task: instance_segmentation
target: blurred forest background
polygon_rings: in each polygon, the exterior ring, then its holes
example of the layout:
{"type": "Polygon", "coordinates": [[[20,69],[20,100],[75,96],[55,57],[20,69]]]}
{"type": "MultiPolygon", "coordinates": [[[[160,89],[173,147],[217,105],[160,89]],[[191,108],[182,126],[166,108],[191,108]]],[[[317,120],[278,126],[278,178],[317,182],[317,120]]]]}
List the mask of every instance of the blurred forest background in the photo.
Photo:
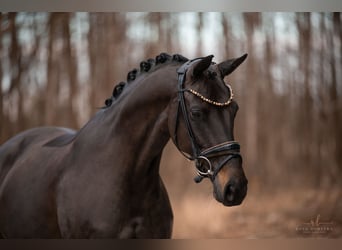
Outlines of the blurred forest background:
{"type": "Polygon", "coordinates": [[[161,173],[169,192],[174,211],[174,238],[281,237],[341,237],[342,211],[341,191],[342,179],[342,13],[0,13],[0,77],[1,83],[0,106],[0,144],[20,131],[37,126],[55,125],[79,129],[97,110],[110,95],[115,84],[126,79],[128,71],[139,65],[140,61],[155,56],[161,52],[179,53],[189,58],[214,54],[216,62],[248,53],[250,57],[227,80],[231,84],[240,107],[235,124],[235,137],[241,143],[245,172],[250,181],[248,194],[243,204],[237,207],[227,208],[217,203],[212,196],[212,187],[208,180],[196,185],[192,180],[195,172],[191,163],[187,162],[170,142],[167,146],[162,160],[161,173]],[[302,234],[296,229],[300,224],[319,218],[321,222],[332,221],[334,230],[317,234],[302,234]]]}

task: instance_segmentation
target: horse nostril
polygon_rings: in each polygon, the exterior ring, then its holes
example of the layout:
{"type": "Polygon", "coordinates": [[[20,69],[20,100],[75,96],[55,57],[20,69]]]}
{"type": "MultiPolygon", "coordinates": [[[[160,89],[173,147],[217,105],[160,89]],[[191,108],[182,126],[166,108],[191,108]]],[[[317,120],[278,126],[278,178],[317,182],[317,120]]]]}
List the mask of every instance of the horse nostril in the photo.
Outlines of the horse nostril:
{"type": "Polygon", "coordinates": [[[234,185],[230,184],[228,184],[225,189],[225,193],[224,191],[226,201],[231,202],[235,201],[234,200],[235,193],[236,187],[235,189],[234,185]]]}
{"type": "Polygon", "coordinates": [[[223,201],[222,203],[226,206],[231,206],[240,205],[244,199],[247,193],[247,179],[243,180],[230,180],[226,185],[223,191],[223,201]]]}

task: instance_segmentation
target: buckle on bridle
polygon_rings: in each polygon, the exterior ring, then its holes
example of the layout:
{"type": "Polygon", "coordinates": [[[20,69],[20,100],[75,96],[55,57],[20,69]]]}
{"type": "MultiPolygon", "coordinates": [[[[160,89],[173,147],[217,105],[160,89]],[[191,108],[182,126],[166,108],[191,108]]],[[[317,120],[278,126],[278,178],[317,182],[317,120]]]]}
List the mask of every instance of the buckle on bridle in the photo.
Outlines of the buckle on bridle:
{"type": "Polygon", "coordinates": [[[199,156],[195,159],[195,164],[197,173],[201,176],[205,176],[205,177],[214,175],[214,171],[213,171],[211,162],[210,161],[207,157],[201,155],[199,156]],[[207,171],[205,172],[201,171],[200,166],[201,168],[201,162],[200,164],[199,160],[202,159],[207,163],[209,167],[207,171]]]}

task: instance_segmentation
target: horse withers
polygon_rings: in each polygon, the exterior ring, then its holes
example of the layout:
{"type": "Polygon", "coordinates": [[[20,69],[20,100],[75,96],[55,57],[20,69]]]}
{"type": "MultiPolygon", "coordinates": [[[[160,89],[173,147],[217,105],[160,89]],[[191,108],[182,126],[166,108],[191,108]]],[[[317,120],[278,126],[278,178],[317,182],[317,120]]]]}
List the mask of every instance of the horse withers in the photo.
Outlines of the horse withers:
{"type": "Polygon", "coordinates": [[[122,82],[115,86],[111,97],[106,100],[105,106],[78,131],[63,128],[51,127],[36,128],[20,133],[3,144],[0,148],[0,236],[4,238],[168,238],[172,236],[173,215],[168,195],[159,173],[159,166],[163,149],[170,138],[182,154],[194,162],[198,175],[195,179],[199,183],[203,178],[207,178],[213,183],[214,197],[225,206],[240,205],[247,193],[247,181],[242,166],[242,158],[239,152],[240,148],[233,135],[234,121],[238,106],[234,99],[231,86],[224,82],[224,78],[236,69],[245,59],[247,55],[215,64],[212,56],[190,60],[180,55],[170,55],[163,53],[154,58],[140,63],[140,70],[134,69],[128,73],[126,83],[122,82]]]}

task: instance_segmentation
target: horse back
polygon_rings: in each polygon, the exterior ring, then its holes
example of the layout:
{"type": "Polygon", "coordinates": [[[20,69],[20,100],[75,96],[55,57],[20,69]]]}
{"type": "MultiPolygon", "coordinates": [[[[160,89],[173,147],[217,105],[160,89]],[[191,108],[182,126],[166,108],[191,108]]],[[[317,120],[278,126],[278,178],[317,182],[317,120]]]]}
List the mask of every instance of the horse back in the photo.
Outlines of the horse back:
{"type": "Polygon", "coordinates": [[[28,130],[18,134],[10,139],[0,146],[0,186],[8,172],[15,164],[20,158],[24,154],[29,150],[31,145],[42,146],[45,144],[50,144],[54,141],[59,141],[59,138],[69,138],[74,135],[74,131],[70,129],[65,128],[51,127],[44,127],[40,128],[36,128],[28,130]]]}

